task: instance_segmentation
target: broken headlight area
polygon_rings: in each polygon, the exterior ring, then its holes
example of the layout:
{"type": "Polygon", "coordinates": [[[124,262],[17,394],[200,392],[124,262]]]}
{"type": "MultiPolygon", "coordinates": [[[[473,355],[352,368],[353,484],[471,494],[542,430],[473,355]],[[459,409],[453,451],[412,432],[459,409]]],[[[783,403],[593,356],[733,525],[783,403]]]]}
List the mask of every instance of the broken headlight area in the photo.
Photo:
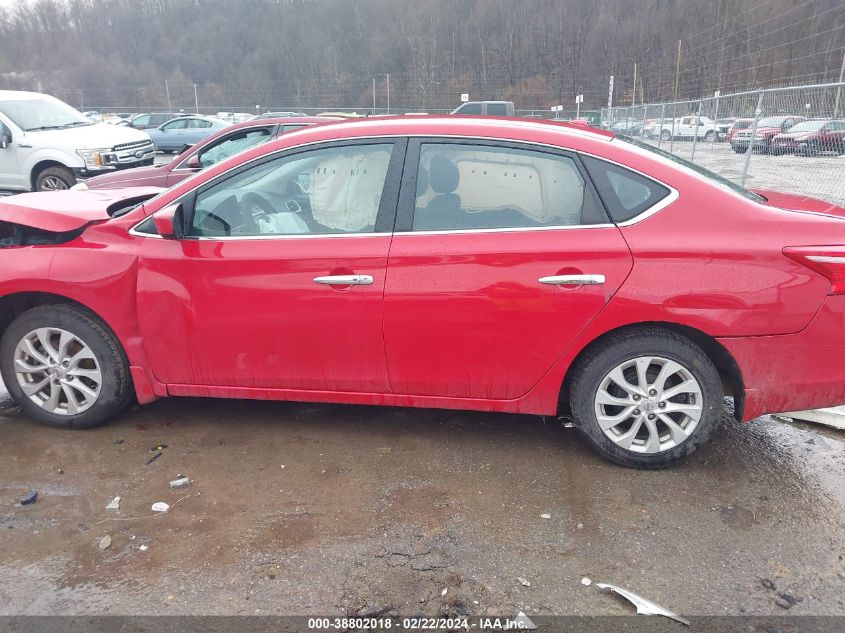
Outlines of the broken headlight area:
{"type": "Polygon", "coordinates": [[[78,237],[84,230],[84,226],[72,231],[60,232],[54,232],[0,220],[0,248],[40,245],[53,245],[66,243],[78,237]]]}

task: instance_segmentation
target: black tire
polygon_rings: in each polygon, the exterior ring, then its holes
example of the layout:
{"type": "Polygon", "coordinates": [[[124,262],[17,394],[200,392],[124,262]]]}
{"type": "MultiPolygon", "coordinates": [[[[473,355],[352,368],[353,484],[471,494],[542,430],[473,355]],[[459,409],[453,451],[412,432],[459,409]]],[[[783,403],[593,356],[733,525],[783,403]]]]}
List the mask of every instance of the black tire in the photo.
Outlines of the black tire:
{"type": "Polygon", "coordinates": [[[66,304],[54,304],[33,308],[15,318],[6,330],[0,342],[0,373],[8,391],[23,412],[38,422],[53,427],[67,429],[82,429],[96,426],[106,421],[124,408],[132,398],[133,391],[128,362],[117,339],[103,323],[87,310],[66,304]],[[43,409],[27,397],[18,383],[14,369],[15,348],[21,339],[34,330],[43,327],[60,328],[75,335],[88,346],[94,355],[102,375],[102,382],[98,396],[90,408],[76,415],[58,414],[43,409]]]}
{"type": "Polygon", "coordinates": [[[740,154],[745,153],[746,149],[741,148],[737,146],[733,146],[732,144],[732,148],[736,153],[740,154]]]}
{"type": "Polygon", "coordinates": [[[570,404],[575,424],[590,444],[600,455],[613,462],[628,467],[648,469],[664,468],[682,462],[701,445],[706,442],[719,423],[723,407],[723,391],[720,377],[714,365],[703,351],[689,339],[671,331],[651,327],[636,329],[610,336],[585,355],[573,369],[574,375],[570,391],[570,404]],[[600,427],[595,409],[595,398],[603,379],[619,364],[641,356],[657,356],[671,360],[683,366],[697,381],[702,393],[702,413],[697,425],[687,438],[675,446],[657,453],[641,453],[622,448],[609,438],[600,427]]]}
{"type": "Polygon", "coordinates": [[[661,139],[664,141],[669,141],[672,139],[672,135],[671,131],[667,130],[663,130],[661,133],[661,139]]]}
{"type": "Polygon", "coordinates": [[[50,167],[39,172],[35,179],[34,188],[35,191],[52,191],[64,189],[68,189],[76,183],[76,179],[72,170],[64,167],[50,167]],[[50,186],[53,182],[57,186],[50,186]]]}
{"type": "Polygon", "coordinates": [[[710,130],[712,131],[708,131],[705,135],[704,140],[708,142],[713,142],[715,138],[716,134],[715,131],[710,130]]]}

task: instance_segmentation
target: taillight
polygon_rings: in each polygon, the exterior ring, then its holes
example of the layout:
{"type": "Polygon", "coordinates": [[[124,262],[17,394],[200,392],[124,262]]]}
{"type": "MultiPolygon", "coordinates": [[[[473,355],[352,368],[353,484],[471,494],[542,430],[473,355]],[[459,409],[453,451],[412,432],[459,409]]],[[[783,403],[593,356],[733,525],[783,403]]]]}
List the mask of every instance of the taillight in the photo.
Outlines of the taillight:
{"type": "Polygon", "coordinates": [[[820,274],[831,282],[831,294],[845,294],[845,246],[812,246],[810,247],[787,247],[783,249],[784,254],[791,259],[820,274]]]}

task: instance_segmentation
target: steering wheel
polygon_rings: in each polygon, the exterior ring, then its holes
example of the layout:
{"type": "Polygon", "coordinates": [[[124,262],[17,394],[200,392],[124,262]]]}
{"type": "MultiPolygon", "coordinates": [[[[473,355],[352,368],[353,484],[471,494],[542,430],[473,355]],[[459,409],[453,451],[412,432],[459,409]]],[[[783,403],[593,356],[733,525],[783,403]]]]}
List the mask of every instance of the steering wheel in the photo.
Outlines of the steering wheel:
{"type": "Polygon", "coordinates": [[[247,192],[240,200],[240,209],[245,221],[250,228],[257,231],[258,229],[258,220],[264,218],[277,212],[274,206],[263,196],[256,192],[247,192]]]}

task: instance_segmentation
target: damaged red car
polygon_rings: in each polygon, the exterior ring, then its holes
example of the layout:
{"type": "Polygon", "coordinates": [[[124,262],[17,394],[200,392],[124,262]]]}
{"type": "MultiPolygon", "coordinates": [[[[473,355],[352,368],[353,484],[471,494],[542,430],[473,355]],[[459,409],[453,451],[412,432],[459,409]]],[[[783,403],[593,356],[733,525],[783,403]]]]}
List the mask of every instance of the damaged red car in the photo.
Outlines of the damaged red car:
{"type": "Polygon", "coordinates": [[[23,194],[0,202],[0,373],[20,408],[37,421],[62,428],[84,428],[104,422],[128,406],[174,396],[225,397],[449,408],[547,415],[569,415],[591,445],[609,460],[635,467],[661,467],[681,461],[711,436],[731,395],[733,416],[745,421],[767,413],[845,404],[845,208],[798,196],[758,194],[632,139],[582,127],[513,119],[409,117],[348,122],[299,130],[213,165],[166,190],[140,188],[23,194]]]}

